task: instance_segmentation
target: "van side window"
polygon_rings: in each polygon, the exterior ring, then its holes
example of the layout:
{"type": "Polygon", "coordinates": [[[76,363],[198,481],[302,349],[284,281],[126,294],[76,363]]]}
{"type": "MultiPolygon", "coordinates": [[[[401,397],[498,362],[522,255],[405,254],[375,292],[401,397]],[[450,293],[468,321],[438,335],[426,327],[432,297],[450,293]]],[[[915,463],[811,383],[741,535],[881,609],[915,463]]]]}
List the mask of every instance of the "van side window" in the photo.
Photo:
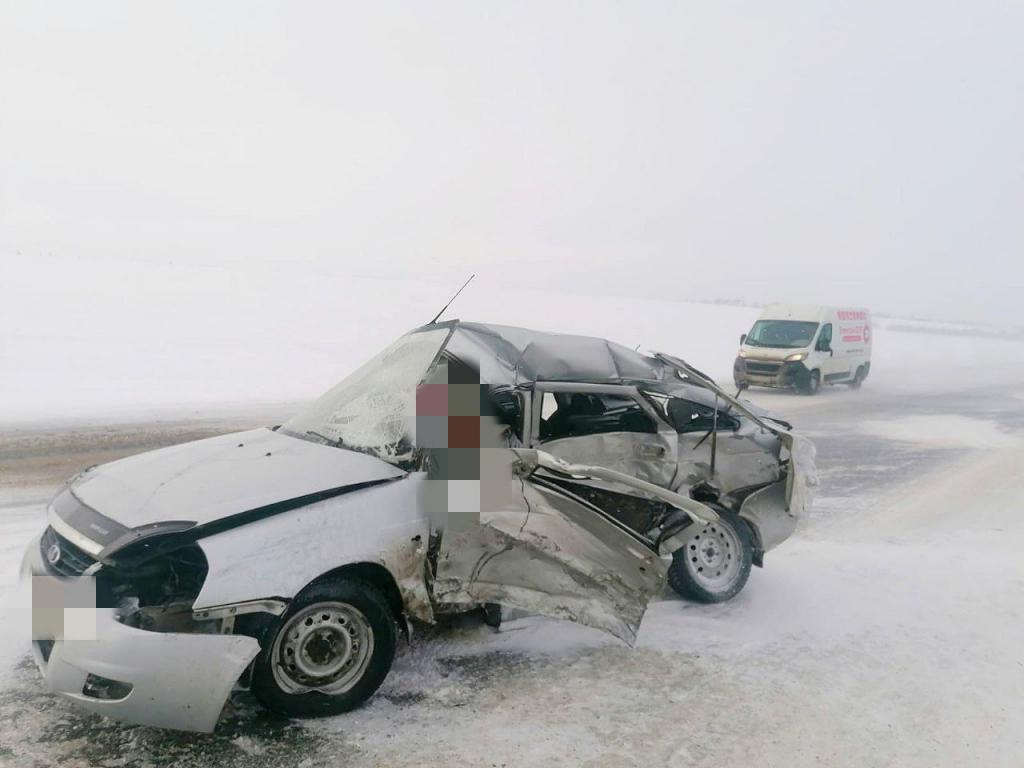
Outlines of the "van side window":
{"type": "Polygon", "coordinates": [[[539,433],[541,441],[549,441],[563,438],[617,432],[657,433],[656,423],[633,398],[618,395],[598,393],[560,392],[555,393],[545,392],[543,397],[539,433]]]}
{"type": "Polygon", "coordinates": [[[816,351],[826,351],[831,348],[832,334],[832,323],[825,323],[822,327],[815,347],[816,351]]]}

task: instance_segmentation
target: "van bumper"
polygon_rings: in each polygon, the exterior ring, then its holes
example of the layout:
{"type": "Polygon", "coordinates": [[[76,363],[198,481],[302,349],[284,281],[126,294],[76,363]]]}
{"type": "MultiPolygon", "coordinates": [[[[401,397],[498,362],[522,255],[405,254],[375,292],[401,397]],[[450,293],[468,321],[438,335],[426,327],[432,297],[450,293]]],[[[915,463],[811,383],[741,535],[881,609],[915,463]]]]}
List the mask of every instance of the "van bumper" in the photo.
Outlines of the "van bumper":
{"type": "Polygon", "coordinates": [[[734,362],[734,381],[738,387],[743,385],[779,388],[800,387],[806,387],[810,382],[810,372],[802,361],[793,361],[761,360],[754,358],[743,358],[737,357],[734,362]]]}
{"type": "MultiPolygon", "coordinates": [[[[115,608],[86,608],[74,601],[64,607],[65,633],[42,636],[33,631],[32,654],[49,690],[83,709],[129,723],[181,730],[211,732],[236,681],[260,649],[255,638],[233,635],[165,633],[136,629],[119,622],[115,608]],[[83,611],[91,612],[84,622],[90,636],[69,639],[71,619],[81,634],[83,611]]],[[[22,588],[33,592],[32,612],[52,610],[54,606],[41,603],[63,590],[81,595],[83,586],[96,592],[90,575],[73,581],[56,579],[45,570],[37,538],[30,544],[22,565],[22,588]]]]}

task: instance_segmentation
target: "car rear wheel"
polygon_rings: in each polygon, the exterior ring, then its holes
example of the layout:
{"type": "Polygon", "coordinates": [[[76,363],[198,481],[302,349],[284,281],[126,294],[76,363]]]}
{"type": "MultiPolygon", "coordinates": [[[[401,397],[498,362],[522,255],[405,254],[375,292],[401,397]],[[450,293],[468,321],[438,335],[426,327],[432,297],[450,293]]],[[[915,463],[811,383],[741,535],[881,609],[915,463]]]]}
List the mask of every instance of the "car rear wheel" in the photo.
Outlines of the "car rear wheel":
{"type": "Polygon", "coordinates": [[[698,532],[680,549],[673,554],[673,561],[668,572],[669,585],[682,597],[705,603],[717,603],[727,601],[740,592],[748,580],[752,563],[753,545],[751,533],[745,522],[734,513],[727,510],[717,509],[719,520],[706,526],[698,532]]]}
{"type": "Polygon", "coordinates": [[[263,705],[272,710],[293,716],[312,716],[336,714],[353,709],[365,701],[376,691],[390,670],[396,646],[396,618],[383,595],[374,587],[364,581],[340,579],[310,586],[300,595],[270,633],[253,669],[252,692],[263,705]]]}

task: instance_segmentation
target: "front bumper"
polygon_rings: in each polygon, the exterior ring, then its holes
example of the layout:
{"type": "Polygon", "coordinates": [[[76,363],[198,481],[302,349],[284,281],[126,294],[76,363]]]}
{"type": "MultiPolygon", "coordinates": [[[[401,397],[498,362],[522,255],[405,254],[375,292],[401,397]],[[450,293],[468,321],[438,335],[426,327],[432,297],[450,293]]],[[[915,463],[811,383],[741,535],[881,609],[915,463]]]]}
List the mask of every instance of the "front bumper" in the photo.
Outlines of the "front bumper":
{"type": "MultiPolygon", "coordinates": [[[[33,637],[33,655],[49,689],[86,710],[131,723],[174,729],[212,732],[233,686],[260,648],[257,640],[246,636],[150,632],[127,626],[117,621],[115,608],[85,608],[73,601],[63,604],[65,627],[83,627],[82,610],[92,612],[85,622],[93,639],[68,639],[63,633],[33,637]],[[94,681],[98,679],[120,682],[119,698],[97,698],[94,681]]],[[[52,599],[55,593],[75,591],[80,597],[84,581],[95,595],[91,576],[84,576],[76,581],[54,579],[43,565],[38,538],[31,543],[22,566],[22,577],[33,594],[33,613],[51,611],[55,607],[41,602],[52,599]]]]}
{"type": "Polygon", "coordinates": [[[734,364],[734,380],[738,387],[742,384],[775,388],[802,387],[806,386],[810,379],[810,372],[802,361],[783,361],[736,357],[734,364]]]}

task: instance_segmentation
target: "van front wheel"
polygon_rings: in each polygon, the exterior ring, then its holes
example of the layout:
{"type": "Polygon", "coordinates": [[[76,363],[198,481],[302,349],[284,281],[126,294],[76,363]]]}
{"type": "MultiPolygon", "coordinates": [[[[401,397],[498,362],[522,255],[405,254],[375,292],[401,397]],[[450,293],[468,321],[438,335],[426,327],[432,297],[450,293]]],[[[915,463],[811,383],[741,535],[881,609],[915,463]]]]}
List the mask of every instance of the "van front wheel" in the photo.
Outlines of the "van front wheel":
{"type": "Polygon", "coordinates": [[[819,370],[813,370],[809,375],[803,384],[800,388],[800,393],[810,396],[816,395],[820,389],[821,377],[819,370]]]}

